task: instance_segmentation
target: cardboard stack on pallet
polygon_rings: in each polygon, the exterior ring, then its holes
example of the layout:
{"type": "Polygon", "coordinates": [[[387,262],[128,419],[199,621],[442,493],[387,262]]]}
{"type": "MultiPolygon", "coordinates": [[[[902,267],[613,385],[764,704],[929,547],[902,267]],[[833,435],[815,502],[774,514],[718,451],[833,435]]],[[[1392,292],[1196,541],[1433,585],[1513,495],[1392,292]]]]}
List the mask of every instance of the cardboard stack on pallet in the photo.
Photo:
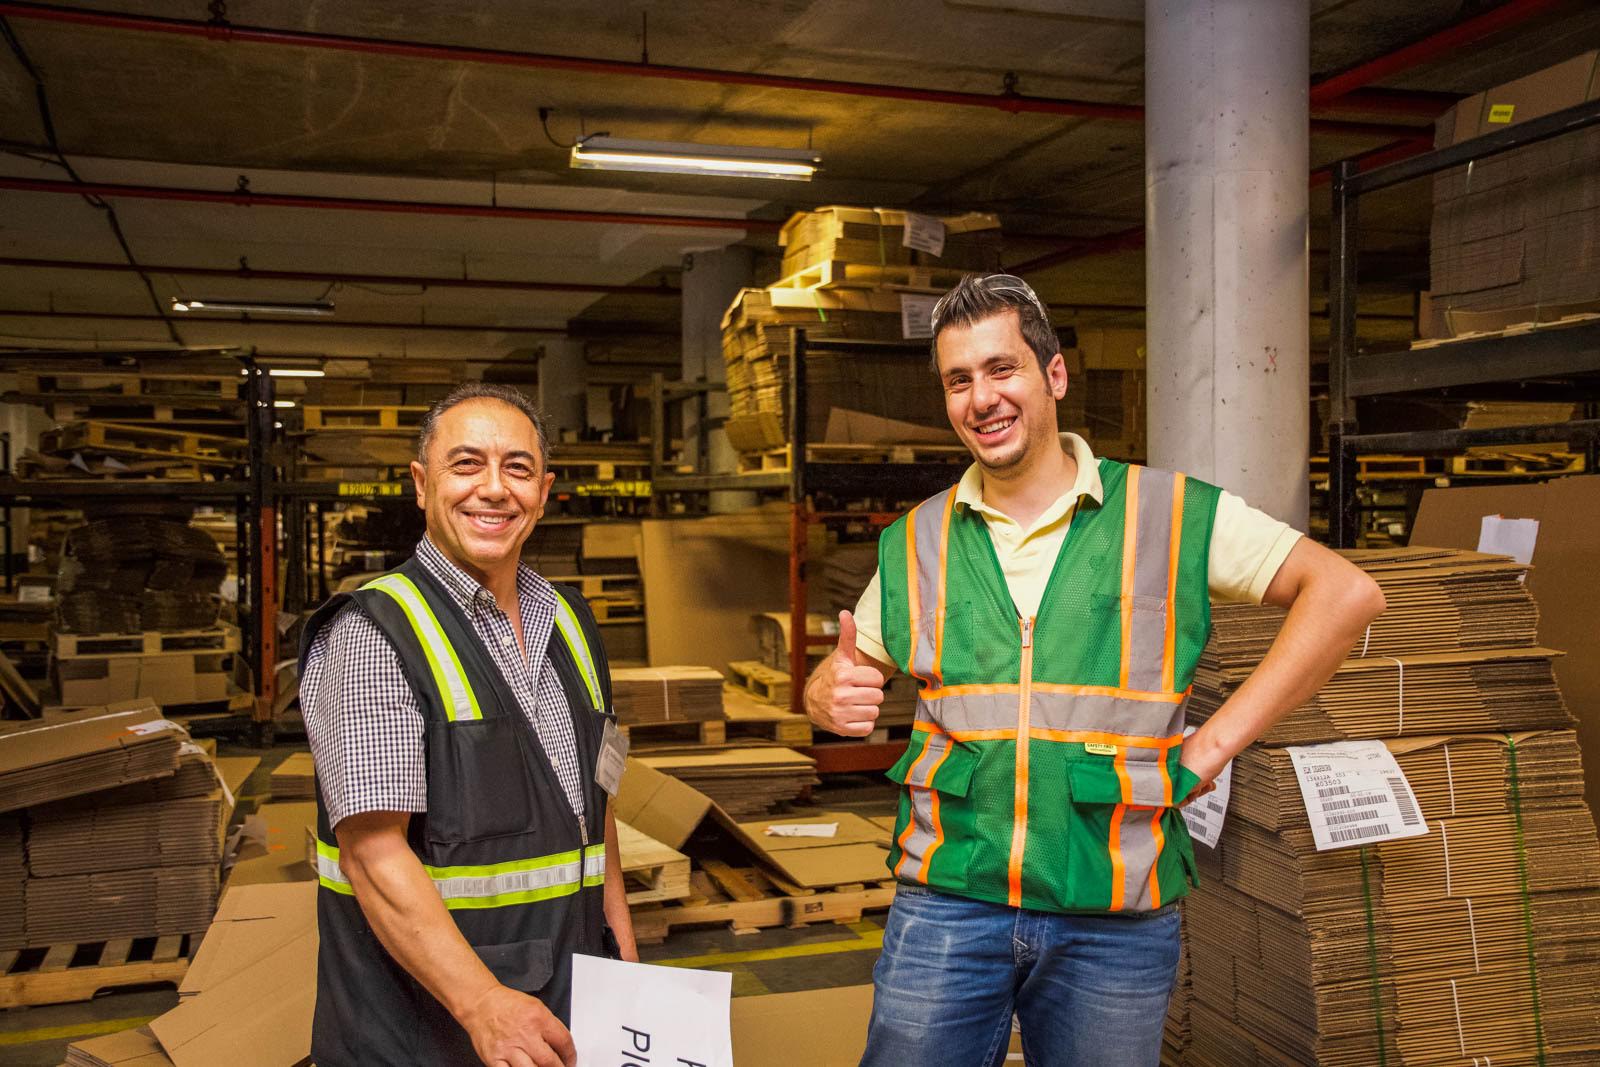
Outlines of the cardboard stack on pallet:
{"type": "MultiPolygon", "coordinates": [[[[1413,549],[1355,555],[1384,589],[1390,605],[1327,687],[1273,728],[1235,760],[1228,819],[1217,849],[1195,848],[1204,884],[1185,902],[1188,996],[1174,1006],[1167,1061],[1197,1067],[1246,1067],[1313,1062],[1328,1065],[1593,1063],[1600,1051],[1600,841],[1583,798],[1582,766],[1569,713],[1550,673],[1554,652],[1534,646],[1538,615],[1515,563],[1474,553],[1413,549]],[[1320,778],[1336,757],[1311,745],[1360,741],[1362,752],[1391,755],[1410,787],[1387,778],[1393,801],[1320,778]],[[1380,841],[1385,820],[1408,836],[1380,841]]],[[[1203,721],[1232,694],[1265,652],[1283,617],[1278,609],[1228,606],[1215,610],[1216,634],[1196,681],[1190,720],[1203,721]]]]}
{"type": "MultiPolygon", "coordinates": [[[[1431,296],[1421,324],[1423,337],[1436,338],[1496,330],[1526,322],[1550,322],[1572,314],[1600,311],[1600,131],[1590,127],[1447,171],[1434,178],[1431,241],[1431,296]]],[[[1436,143],[1446,147],[1594,99],[1600,88],[1596,75],[1600,54],[1592,50],[1557,65],[1464,99],[1438,120],[1436,143]]]]}
{"type": "Polygon", "coordinates": [[[90,709],[0,732],[0,810],[12,814],[0,817],[0,868],[7,875],[0,895],[11,896],[21,875],[21,908],[4,908],[7,920],[0,924],[0,949],[51,948],[127,939],[195,934],[206,929],[216,902],[223,838],[235,802],[212,757],[148,702],[90,709]]]}

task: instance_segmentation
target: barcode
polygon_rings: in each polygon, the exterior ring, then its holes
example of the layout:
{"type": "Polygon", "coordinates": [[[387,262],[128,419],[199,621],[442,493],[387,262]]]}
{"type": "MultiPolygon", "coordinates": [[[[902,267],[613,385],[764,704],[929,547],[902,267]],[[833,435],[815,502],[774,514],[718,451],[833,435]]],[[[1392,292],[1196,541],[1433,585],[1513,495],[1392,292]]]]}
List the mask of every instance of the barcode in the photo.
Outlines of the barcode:
{"type": "Polygon", "coordinates": [[[1347,786],[1340,785],[1318,788],[1317,793],[1318,799],[1344,794],[1348,794],[1350,790],[1347,786]]]}
{"type": "Polygon", "coordinates": [[[1329,839],[1333,842],[1344,842],[1385,835],[1388,831],[1387,823],[1379,823],[1334,830],[1329,833],[1329,839]]]}
{"type": "Polygon", "coordinates": [[[1322,805],[1323,811],[1335,811],[1350,808],[1357,801],[1349,798],[1330,800],[1322,805]]]}
{"type": "Polygon", "coordinates": [[[1328,771],[1332,769],[1332,764],[1318,764],[1316,765],[1310,765],[1304,768],[1304,773],[1309,774],[1314,774],[1328,771]]]}
{"type": "Polygon", "coordinates": [[[1375,795],[1368,795],[1355,798],[1351,801],[1352,805],[1358,807],[1379,805],[1385,803],[1388,798],[1380,794],[1375,795]]]}
{"type": "Polygon", "coordinates": [[[1409,826],[1420,825],[1421,818],[1413,799],[1408,786],[1404,778],[1391,776],[1388,780],[1396,801],[1403,823],[1409,826]]]}
{"type": "Polygon", "coordinates": [[[1328,816],[1324,821],[1329,825],[1336,825],[1370,821],[1381,817],[1381,812],[1370,809],[1359,810],[1328,816]]]}

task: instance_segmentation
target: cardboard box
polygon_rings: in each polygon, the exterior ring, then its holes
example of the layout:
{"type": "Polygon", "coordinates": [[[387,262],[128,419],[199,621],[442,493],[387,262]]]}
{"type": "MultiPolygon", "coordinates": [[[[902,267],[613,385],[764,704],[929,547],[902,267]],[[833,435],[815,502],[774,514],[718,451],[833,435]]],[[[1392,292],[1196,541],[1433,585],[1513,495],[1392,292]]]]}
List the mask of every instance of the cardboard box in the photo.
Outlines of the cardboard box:
{"type": "Polygon", "coordinates": [[[1600,52],[1591,50],[1563,62],[1460,101],[1438,121],[1439,141],[1445,145],[1453,145],[1512,125],[1529,121],[1595,98],[1600,89],[1596,76],[1600,52]]]}
{"type": "Polygon", "coordinates": [[[188,737],[180,728],[155,725],[163,722],[159,709],[148,699],[86,709],[81,713],[0,729],[0,813],[135,782],[173,775],[178,770],[180,746],[188,737]]]}
{"type": "Polygon", "coordinates": [[[734,1060],[738,1067],[769,1067],[802,1063],[807,1067],[857,1067],[865,1047],[873,1000],[873,985],[853,986],[734,998],[730,1006],[734,1060]]]}

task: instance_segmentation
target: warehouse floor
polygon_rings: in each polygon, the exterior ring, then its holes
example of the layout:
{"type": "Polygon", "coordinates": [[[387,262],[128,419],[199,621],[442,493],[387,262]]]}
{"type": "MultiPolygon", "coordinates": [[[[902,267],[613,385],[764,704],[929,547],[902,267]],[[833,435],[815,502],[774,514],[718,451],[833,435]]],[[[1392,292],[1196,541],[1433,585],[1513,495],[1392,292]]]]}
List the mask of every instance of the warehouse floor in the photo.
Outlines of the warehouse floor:
{"type": "MultiPolygon", "coordinates": [[[[737,936],[723,929],[706,928],[675,933],[662,944],[641,948],[642,961],[730,971],[735,997],[869,983],[878,954],[886,912],[876,912],[851,925],[824,923],[796,929],[777,928],[737,936]]],[[[76,1040],[140,1026],[174,1006],[178,997],[171,987],[107,993],[90,1002],[13,1009],[0,1013],[0,1063],[22,1067],[55,1067],[63,1062],[67,1045],[76,1040]]],[[[831,780],[815,792],[816,804],[871,815],[890,814],[895,808],[895,788],[882,778],[855,777],[831,780]]],[[[245,786],[240,808],[250,812],[267,792],[269,772],[298,747],[284,744],[270,749],[252,749],[222,743],[222,755],[258,755],[264,761],[245,786]]]]}

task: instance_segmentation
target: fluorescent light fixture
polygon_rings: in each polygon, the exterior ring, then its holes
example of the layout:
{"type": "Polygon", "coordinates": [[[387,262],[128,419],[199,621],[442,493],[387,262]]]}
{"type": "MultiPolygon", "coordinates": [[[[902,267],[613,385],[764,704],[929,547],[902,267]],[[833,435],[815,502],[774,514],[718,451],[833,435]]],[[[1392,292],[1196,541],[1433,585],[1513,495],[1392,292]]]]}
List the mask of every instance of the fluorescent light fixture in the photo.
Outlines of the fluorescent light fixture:
{"type": "Polygon", "coordinates": [[[821,165],[821,159],[811,149],[782,149],[620,139],[596,134],[581,141],[571,149],[570,164],[572,168],[656,173],[675,173],[810,181],[821,165]]]}
{"type": "Polygon", "coordinates": [[[170,305],[174,312],[211,311],[298,316],[330,316],[335,312],[332,302],[318,301],[279,303],[275,302],[201,299],[173,297],[170,305]]]}
{"type": "MultiPolygon", "coordinates": [[[[273,367],[267,369],[269,376],[276,378],[321,378],[326,376],[326,371],[320,368],[310,367],[273,367]]],[[[249,372],[241,367],[239,376],[247,376],[249,372]]]]}
{"type": "Polygon", "coordinates": [[[297,406],[297,402],[293,400],[277,399],[274,402],[274,408],[293,408],[297,406]]]}

